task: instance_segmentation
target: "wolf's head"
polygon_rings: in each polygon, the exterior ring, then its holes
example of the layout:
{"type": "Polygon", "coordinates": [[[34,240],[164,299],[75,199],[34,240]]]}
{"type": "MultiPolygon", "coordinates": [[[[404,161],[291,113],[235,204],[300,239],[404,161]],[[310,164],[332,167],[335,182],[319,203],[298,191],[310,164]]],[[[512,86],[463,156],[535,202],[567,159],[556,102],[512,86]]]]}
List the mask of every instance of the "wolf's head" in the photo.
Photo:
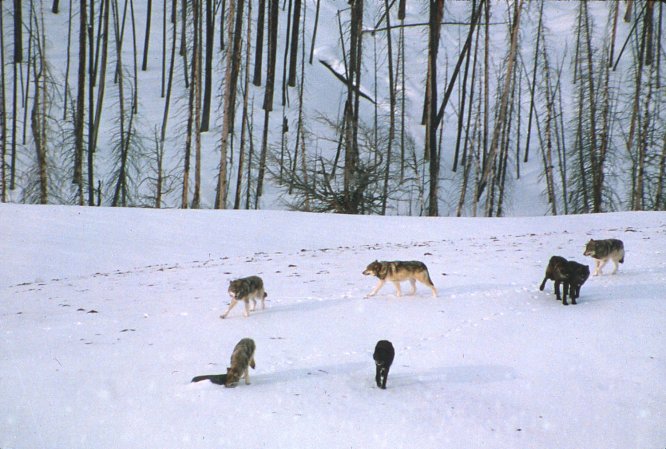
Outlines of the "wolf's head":
{"type": "Polygon", "coordinates": [[[570,262],[569,270],[569,282],[572,284],[582,286],[590,276],[590,268],[586,265],[580,264],[576,262],[570,262]]]}
{"type": "Polygon", "coordinates": [[[234,299],[241,298],[246,295],[246,291],[247,289],[245,284],[242,279],[237,279],[231,281],[229,285],[228,292],[230,296],[234,299]]]}
{"type": "Polygon", "coordinates": [[[224,386],[228,388],[232,388],[237,386],[241,376],[241,372],[240,371],[233,368],[227,368],[227,372],[225,382],[224,381],[224,386]]]}
{"type": "Polygon", "coordinates": [[[597,252],[597,242],[593,239],[592,239],[585,245],[584,255],[587,256],[595,257],[597,252]]]}
{"type": "Polygon", "coordinates": [[[367,275],[378,276],[382,268],[382,264],[379,261],[375,260],[375,261],[369,264],[363,272],[364,275],[367,275]]]}

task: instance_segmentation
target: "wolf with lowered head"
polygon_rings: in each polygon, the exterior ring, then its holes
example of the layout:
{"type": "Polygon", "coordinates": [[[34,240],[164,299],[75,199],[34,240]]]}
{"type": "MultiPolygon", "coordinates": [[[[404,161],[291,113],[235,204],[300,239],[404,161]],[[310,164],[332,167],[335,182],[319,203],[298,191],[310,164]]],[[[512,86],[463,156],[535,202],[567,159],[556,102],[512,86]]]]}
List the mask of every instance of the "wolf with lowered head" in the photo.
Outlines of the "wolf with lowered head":
{"type": "Polygon", "coordinates": [[[244,316],[248,317],[250,312],[256,310],[256,299],[262,300],[261,301],[262,310],[265,306],[264,302],[267,295],[264,289],[264,284],[262,279],[257,276],[250,276],[231,281],[228,290],[228,292],[231,298],[231,302],[228,309],[219,317],[223,319],[226,318],[232,308],[236,305],[238,301],[243,301],[245,304],[244,316]],[[252,300],[253,304],[252,309],[250,310],[249,301],[252,300]]]}
{"type": "Polygon", "coordinates": [[[226,379],[224,383],[225,387],[235,387],[242,377],[245,379],[245,384],[250,385],[249,368],[255,369],[254,353],[256,346],[254,341],[250,338],[243,338],[235,345],[231,358],[231,366],[227,368],[226,379]]]}
{"type": "Polygon", "coordinates": [[[618,263],[624,263],[624,256],[625,254],[623,242],[617,239],[596,240],[592,239],[586,244],[584,254],[585,256],[589,256],[595,259],[595,269],[593,273],[594,276],[602,274],[602,269],[609,260],[612,260],[614,264],[614,271],[610,274],[615,274],[618,269],[618,263]]]}
{"type": "Polygon", "coordinates": [[[382,287],[386,281],[392,282],[395,286],[397,296],[402,296],[400,282],[409,280],[412,288],[409,294],[412,295],[416,293],[416,280],[427,286],[431,289],[433,297],[437,297],[437,291],[429,275],[428,268],[423,262],[417,261],[378,261],[376,260],[368,265],[363,272],[364,275],[371,275],[376,276],[379,280],[377,285],[366,297],[374,296],[382,287]]]}
{"type": "Polygon", "coordinates": [[[567,298],[569,294],[572,304],[577,304],[576,300],[580,295],[580,291],[581,287],[589,277],[590,271],[588,266],[580,264],[574,261],[568,261],[564,258],[560,256],[552,256],[549,261],[544,278],[539,288],[543,292],[547,280],[553,280],[555,285],[554,288],[557,300],[562,300],[563,305],[568,305],[567,298]],[[560,295],[560,284],[563,284],[563,296],[560,295]]]}

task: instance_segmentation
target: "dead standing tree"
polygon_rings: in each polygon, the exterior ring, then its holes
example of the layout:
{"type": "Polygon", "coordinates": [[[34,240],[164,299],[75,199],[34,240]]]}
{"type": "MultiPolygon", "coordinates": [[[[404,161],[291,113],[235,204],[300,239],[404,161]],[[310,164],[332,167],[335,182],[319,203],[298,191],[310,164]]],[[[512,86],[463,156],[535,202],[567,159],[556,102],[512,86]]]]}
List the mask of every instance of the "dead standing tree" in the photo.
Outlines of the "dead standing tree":
{"type": "Polygon", "coordinates": [[[343,209],[345,213],[355,214],[359,213],[363,194],[363,183],[359,182],[358,164],[359,158],[358,137],[360,86],[362,47],[363,0],[352,0],[351,5],[351,18],[350,29],[347,82],[347,95],[343,127],[345,151],[345,157],[343,191],[343,209]]]}

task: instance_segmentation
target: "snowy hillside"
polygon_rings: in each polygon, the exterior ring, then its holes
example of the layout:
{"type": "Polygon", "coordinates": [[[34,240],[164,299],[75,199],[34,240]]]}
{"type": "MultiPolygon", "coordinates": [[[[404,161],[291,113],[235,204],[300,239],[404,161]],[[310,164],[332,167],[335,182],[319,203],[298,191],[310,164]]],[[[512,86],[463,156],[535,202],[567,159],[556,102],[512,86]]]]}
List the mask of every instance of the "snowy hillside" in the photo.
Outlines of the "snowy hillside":
{"type": "Polygon", "coordinates": [[[666,338],[664,327],[666,320],[666,213],[625,213],[562,217],[475,219],[338,216],[269,211],[191,211],[19,206],[0,204],[0,251],[4,265],[0,278],[0,399],[0,448],[12,448],[514,448],[663,448],[666,443],[666,338]],[[552,282],[541,292],[537,289],[550,256],[557,254],[592,266],[592,260],[582,255],[584,243],[591,238],[622,238],[628,255],[618,274],[589,278],[577,305],[564,307],[554,299],[552,282]],[[427,264],[440,297],[432,298],[428,289],[419,284],[416,297],[395,297],[393,285],[386,285],[375,298],[363,299],[377,282],[360,273],[374,259],[420,259],[427,264]],[[229,389],[207,382],[190,384],[194,375],[225,372],[234,344],[243,337],[253,337],[257,347],[250,385],[229,389]],[[227,285],[231,279],[254,274],[262,276],[269,294],[267,308],[244,319],[238,306],[225,321],[218,318],[228,305],[227,285]],[[384,392],[374,385],[373,347],[378,339],[392,340],[397,355],[384,392]]]}

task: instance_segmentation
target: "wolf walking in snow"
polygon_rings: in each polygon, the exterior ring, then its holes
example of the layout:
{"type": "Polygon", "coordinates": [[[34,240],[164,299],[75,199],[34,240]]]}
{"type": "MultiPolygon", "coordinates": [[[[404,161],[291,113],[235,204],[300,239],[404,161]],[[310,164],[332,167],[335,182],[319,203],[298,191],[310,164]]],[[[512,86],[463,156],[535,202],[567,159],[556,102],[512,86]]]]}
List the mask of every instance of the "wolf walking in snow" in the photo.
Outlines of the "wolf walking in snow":
{"type": "Polygon", "coordinates": [[[539,288],[543,292],[547,280],[554,280],[554,289],[557,300],[562,300],[563,305],[568,305],[567,298],[569,294],[572,304],[576,304],[576,300],[580,295],[580,291],[581,287],[589,277],[590,271],[587,265],[580,264],[574,261],[568,261],[564,258],[560,256],[552,256],[549,261],[544,278],[539,288]],[[560,284],[563,284],[563,296],[560,295],[560,284]]]}
{"type": "Polygon", "coordinates": [[[377,342],[374,352],[373,357],[376,367],[376,374],[375,379],[377,386],[382,389],[386,389],[386,384],[390,368],[394,359],[395,353],[394,348],[391,342],[386,340],[381,340],[377,342]]]}
{"type": "Polygon", "coordinates": [[[262,308],[263,310],[265,306],[264,302],[267,295],[264,289],[263,280],[257,276],[251,276],[231,281],[228,290],[228,292],[231,298],[231,302],[228,309],[219,317],[223,319],[226,318],[232,308],[236,305],[238,301],[243,301],[245,304],[244,316],[248,317],[250,312],[256,310],[256,299],[260,299],[262,308]],[[251,299],[253,303],[252,309],[250,311],[249,303],[251,299]]]}
{"type": "Polygon", "coordinates": [[[429,275],[428,268],[423,262],[417,261],[378,261],[376,260],[368,265],[363,272],[364,275],[371,275],[376,276],[379,280],[377,285],[366,297],[374,296],[382,287],[386,281],[390,281],[395,285],[397,297],[402,295],[400,285],[401,281],[409,280],[412,288],[410,295],[416,294],[416,280],[427,286],[432,290],[433,297],[437,297],[437,291],[429,275]]]}
{"type": "Polygon", "coordinates": [[[602,274],[602,269],[609,260],[614,261],[614,271],[610,274],[615,274],[618,269],[618,263],[624,263],[624,256],[625,254],[623,242],[617,239],[613,239],[597,240],[591,239],[586,245],[584,253],[585,256],[589,256],[595,259],[595,269],[593,273],[594,276],[602,274]]]}

